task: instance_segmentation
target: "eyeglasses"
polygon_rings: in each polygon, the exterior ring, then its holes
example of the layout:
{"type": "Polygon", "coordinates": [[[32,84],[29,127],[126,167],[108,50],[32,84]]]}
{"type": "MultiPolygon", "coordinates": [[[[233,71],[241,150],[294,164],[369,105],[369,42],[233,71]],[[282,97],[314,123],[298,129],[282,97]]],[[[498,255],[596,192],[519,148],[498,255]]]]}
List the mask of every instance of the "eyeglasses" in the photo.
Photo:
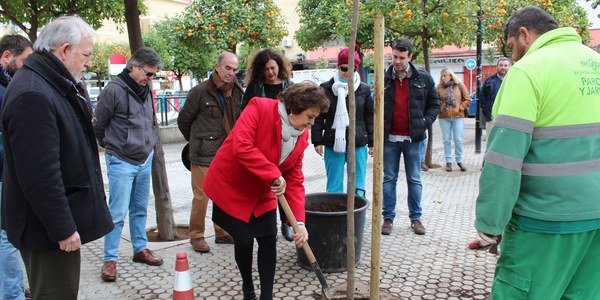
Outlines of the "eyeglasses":
{"type": "Polygon", "coordinates": [[[146,77],[150,78],[151,77],[155,77],[157,74],[154,72],[150,72],[144,69],[143,67],[139,66],[137,67],[141,68],[145,73],[146,77]]]}
{"type": "MultiPolygon", "coordinates": [[[[340,66],[340,71],[344,72],[348,72],[349,68],[350,67],[344,66],[340,66]]],[[[356,72],[356,67],[355,70],[356,72]]]]}

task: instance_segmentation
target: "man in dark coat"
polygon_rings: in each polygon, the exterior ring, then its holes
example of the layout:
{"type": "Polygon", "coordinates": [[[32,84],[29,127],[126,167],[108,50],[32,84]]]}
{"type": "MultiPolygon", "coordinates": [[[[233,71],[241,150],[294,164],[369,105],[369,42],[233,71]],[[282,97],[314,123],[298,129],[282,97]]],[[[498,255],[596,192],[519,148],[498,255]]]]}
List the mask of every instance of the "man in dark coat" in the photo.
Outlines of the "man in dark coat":
{"type": "Polygon", "coordinates": [[[34,52],[25,60],[24,65],[14,77],[6,92],[3,107],[2,124],[5,152],[5,159],[2,219],[9,241],[19,249],[24,260],[33,299],[77,299],[81,261],[80,248],[82,244],[98,239],[112,230],[113,224],[107,207],[96,141],[91,123],[92,115],[80,80],[86,67],[90,67],[93,48],[93,29],[79,17],[70,16],[58,18],[47,25],[40,33],[34,47],[34,52]]]}
{"type": "Polygon", "coordinates": [[[398,39],[393,48],[393,64],[387,71],[385,75],[384,108],[384,149],[383,208],[383,217],[382,234],[387,235],[392,233],[396,204],[396,186],[398,180],[400,157],[404,155],[404,161],[408,193],[407,198],[411,228],[415,234],[421,235],[425,234],[425,228],[421,222],[422,211],[421,204],[422,185],[420,175],[421,168],[420,151],[420,143],[425,137],[426,128],[434,123],[440,110],[439,97],[433,80],[430,74],[423,70],[418,69],[411,63],[412,57],[412,42],[407,39],[398,39]]]}

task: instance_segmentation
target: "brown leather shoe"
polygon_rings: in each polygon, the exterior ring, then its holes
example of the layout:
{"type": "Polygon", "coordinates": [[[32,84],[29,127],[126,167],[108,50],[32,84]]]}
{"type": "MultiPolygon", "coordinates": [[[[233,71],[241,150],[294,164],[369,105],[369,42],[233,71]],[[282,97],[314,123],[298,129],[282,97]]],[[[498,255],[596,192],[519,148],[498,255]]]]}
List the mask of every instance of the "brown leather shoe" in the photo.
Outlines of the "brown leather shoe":
{"type": "Polygon", "coordinates": [[[425,228],[420,221],[421,220],[411,220],[411,227],[414,233],[418,235],[424,235],[426,231],[425,228]]]}
{"type": "Polygon", "coordinates": [[[392,231],[393,227],[393,220],[389,219],[385,219],[383,224],[382,227],[381,231],[382,235],[390,235],[392,231]]]}
{"type": "Polygon", "coordinates": [[[144,263],[148,265],[155,266],[159,266],[163,264],[163,259],[156,255],[150,250],[146,249],[142,251],[135,254],[134,253],[133,260],[135,262],[144,263]]]}
{"type": "Polygon", "coordinates": [[[206,253],[210,252],[210,248],[206,242],[203,236],[199,238],[194,238],[190,239],[190,243],[195,251],[197,252],[206,253]]]}
{"type": "Polygon", "coordinates": [[[234,244],[234,240],[231,235],[228,234],[220,237],[215,237],[215,243],[220,244],[234,244]]]}
{"type": "Polygon", "coordinates": [[[457,163],[457,164],[462,172],[468,171],[467,170],[467,168],[462,164],[464,163],[457,163]]]}
{"type": "Polygon", "coordinates": [[[116,265],[116,261],[105,261],[102,267],[101,273],[101,277],[103,281],[108,282],[113,282],[116,280],[117,274],[116,265]]]}

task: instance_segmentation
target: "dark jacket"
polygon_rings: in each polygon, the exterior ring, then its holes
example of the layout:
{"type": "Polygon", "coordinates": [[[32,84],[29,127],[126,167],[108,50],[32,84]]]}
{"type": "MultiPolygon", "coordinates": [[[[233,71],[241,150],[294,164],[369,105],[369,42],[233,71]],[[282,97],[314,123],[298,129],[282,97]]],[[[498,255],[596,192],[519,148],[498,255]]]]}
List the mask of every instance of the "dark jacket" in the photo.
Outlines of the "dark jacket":
{"type": "MultiPolygon", "coordinates": [[[[264,83],[260,82],[258,83],[252,83],[247,86],[242,99],[242,110],[247,106],[250,100],[254,97],[259,97],[277,99],[276,97],[274,98],[268,96],[265,92],[264,83]]],[[[282,80],[281,87],[282,88],[279,92],[294,84],[289,80],[282,80]]]]}
{"type": "Polygon", "coordinates": [[[488,77],[481,88],[480,97],[480,101],[483,113],[485,117],[488,122],[493,120],[492,115],[492,108],[497,94],[500,87],[502,83],[502,79],[496,74],[488,77]]]}
{"type": "MultiPolygon", "coordinates": [[[[2,107],[3,100],[4,98],[4,94],[9,82],[9,78],[5,75],[3,70],[1,66],[0,67],[0,108],[2,107]]],[[[3,167],[4,159],[4,147],[2,141],[2,134],[0,130],[0,183],[2,180],[3,167]]],[[[1,109],[0,109],[0,113],[1,113],[1,109]]]]}
{"type": "MultiPolygon", "coordinates": [[[[409,79],[409,123],[411,142],[419,142],[425,138],[425,131],[427,127],[434,123],[440,110],[439,97],[435,84],[430,74],[423,70],[416,68],[412,63],[408,63],[413,73],[409,79]]],[[[384,97],[384,140],[388,140],[389,136],[389,132],[392,124],[392,117],[394,109],[395,97],[396,90],[395,83],[396,77],[393,65],[385,72],[384,97]]]]}
{"type": "MultiPolygon", "coordinates": [[[[358,147],[366,145],[373,147],[373,122],[374,118],[373,111],[373,101],[370,94],[370,89],[366,84],[361,82],[358,88],[355,92],[355,105],[356,109],[355,126],[355,146],[358,147]]],[[[336,112],[338,98],[333,92],[332,87],[334,83],[333,78],[328,81],[321,84],[330,103],[329,110],[325,113],[320,114],[315,120],[314,125],[311,126],[311,140],[314,145],[325,145],[326,147],[333,148],[335,141],[335,129],[332,128],[336,112]]],[[[346,104],[348,109],[348,97],[346,97],[346,104]]],[[[348,138],[348,131],[345,137],[348,138]]]]}
{"type": "Polygon", "coordinates": [[[153,149],[157,139],[156,133],[153,128],[154,116],[154,112],[151,92],[145,101],[142,101],[135,93],[122,79],[117,77],[106,85],[100,94],[99,99],[95,111],[94,131],[99,144],[109,153],[128,163],[139,165],[144,163],[153,149]]]}
{"type": "MultiPolygon", "coordinates": [[[[203,166],[209,166],[217,151],[225,139],[227,135],[223,125],[223,105],[221,101],[219,93],[210,79],[196,86],[189,91],[185,104],[178,117],[178,126],[184,137],[190,143],[189,158],[192,163],[203,166]]],[[[241,87],[237,82],[232,92],[232,96],[240,110],[243,92],[241,87]]]]}
{"type": "Polygon", "coordinates": [[[33,250],[58,249],[58,242],[71,236],[76,230],[79,234],[83,244],[102,237],[114,228],[107,206],[97,146],[91,122],[92,116],[84,98],[78,92],[74,84],[63,76],[56,65],[48,62],[49,58],[36,52],[26,59],[22,68],[16,74],[6,92],[2,120],[6,160],[4,174],[2,218],[10,242],[18,248],[33,250]]]}

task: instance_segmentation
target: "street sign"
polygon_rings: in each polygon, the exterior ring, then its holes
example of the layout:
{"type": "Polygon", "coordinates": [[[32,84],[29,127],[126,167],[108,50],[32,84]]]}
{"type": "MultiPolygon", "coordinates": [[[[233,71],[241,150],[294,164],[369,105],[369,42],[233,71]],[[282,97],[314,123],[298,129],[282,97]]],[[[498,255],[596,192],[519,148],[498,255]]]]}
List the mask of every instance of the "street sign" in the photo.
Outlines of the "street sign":
{"type": "Polygon", "coordinates": [[[472,70],[475,69],[476,65],[476,61],[473,59],[468,59],[465,64],[465,66],[466,66],[468,70],[472,70]]]}

